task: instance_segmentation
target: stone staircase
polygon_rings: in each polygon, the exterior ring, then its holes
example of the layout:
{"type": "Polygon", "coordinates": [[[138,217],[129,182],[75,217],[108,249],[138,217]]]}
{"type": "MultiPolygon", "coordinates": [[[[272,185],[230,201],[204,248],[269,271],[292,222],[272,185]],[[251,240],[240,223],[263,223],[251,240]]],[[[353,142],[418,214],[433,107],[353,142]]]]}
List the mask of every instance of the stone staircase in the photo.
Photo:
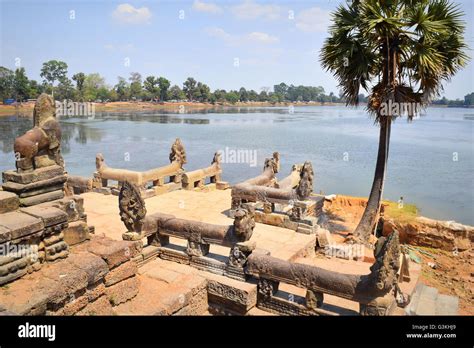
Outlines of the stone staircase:
{"type": "Polygon", "coordinates": [[[458,315],[459,299],[455,296],[446,295],[438,293],[438,289],[421,284],[423,283],[418,283],[415,289],[411,302],[405,310],[406,314],[411,316],[432,315],[458,315]]]}

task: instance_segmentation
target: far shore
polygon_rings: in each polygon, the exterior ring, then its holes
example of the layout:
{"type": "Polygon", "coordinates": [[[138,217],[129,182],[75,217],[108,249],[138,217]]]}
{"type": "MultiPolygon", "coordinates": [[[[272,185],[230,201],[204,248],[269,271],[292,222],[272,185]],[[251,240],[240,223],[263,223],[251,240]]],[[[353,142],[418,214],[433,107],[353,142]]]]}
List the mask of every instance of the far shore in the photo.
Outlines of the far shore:
{"type": "MultiPolygon", "coordinates": [[[[137,111],[144,111],[163,110],[173,112],[177,112],[189,110],[197,111],[212,110],[210,109],[245,107],[249,108],[260,107],[276,107],[303,106],[345,106],[345,103],[336,103],[328,102],[324,103],[318,102],[283,102],[279,103],[261,102],[238,102],[234,104],[228,103],[220,103],[184,102],[148,102],[121,101],[119,102],[109,102],[101,103],[95,102],[91,103],[95,106],[95,112],[103,112],[126,113],[137,111]]],[[[10,105],[0,104],[0,116],[8,116],[17,115],[27,117],[33,116],[34,101],[30,101],[15,105],[10,105]]],[[[448,108],[451,106],[445,105],[439,105],[433,104],[428,107],[443,108],[448,108]]]]}
{"type": "MultiPolygon", "coordinates": [[[[184,110],[189,109],[196,111],[222,108],[237,107],[289,107],[290,105],[297,106],[323,106],[346,105],[342,103],[301,102],[296,103],[286,102],[279,103],[261,102],[238,102],[234,104],[228,103],[218,103],[214,104],[210,103],[192,102],[142,102],[126,101],[124,102],[119,102],[93,103],[96,112],[119,112],[141,111],[162,110],[179,112],[184,106],[184,110]]],[[[6,105],[0,104],[0,116],[20,115],[21,116],[32,116],[34,106],[34,102],[30,101],[17,105],[6,105]]]]}

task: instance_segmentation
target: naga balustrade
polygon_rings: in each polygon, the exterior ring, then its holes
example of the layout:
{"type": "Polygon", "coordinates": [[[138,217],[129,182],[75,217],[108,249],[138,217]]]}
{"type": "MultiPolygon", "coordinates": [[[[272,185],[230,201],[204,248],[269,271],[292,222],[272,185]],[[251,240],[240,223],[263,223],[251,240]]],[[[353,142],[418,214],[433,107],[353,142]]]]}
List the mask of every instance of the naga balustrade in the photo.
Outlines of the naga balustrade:
{"type": "Polygon", "coordinates": [[[170,214],[158,213],[147,215],[144,201],[137,186],[125,180],[122,186],[119,196],[119,204],[120,216],[128,231],[123,234],[123,240],[139,240],[147,237],[149,247],[157,252],[153,254],[165,259],[183,263],[218,274],[222,274],[241,280],[246,278],[242,268],[247,256],[255,247],[254,243],[248,242],[255,226],[253,207],[243,206],[236,212],[233,225],[218,225],[196,221],[178,218],[170,214]],[[231,248],[228,260],[224,262],[208,257],[210,244],[215,244],[231,248]],[[187,245],[183,250],[179,250],[179,246],[170,244],[170,237],[174,237],[187,240],[187,245]]]}
{"type": "Polygon", "coordinates": [[[182,179],[182,183],[183,189],[189,190],[198,189],[204,188],[206,179],[209,178],[211,184],[217,184],[217,182],[221,181],[222,168],[221,167],[221,154],[217,151],[214,156],[210,166],[205,168],[200,169],[184,173],[182,179]]]}
{"type": "Polygon", "coordinates": [[[398,232],[394,232],[389,237],[380,237],[374,252],[376,261],[370,268],[371,272],[367,275],[361,275],[345,274],[310,265],[296,263],[279,259],[262,252],[254,252],[248,256],[246,266],[246,273],[258,278],[258,299],[257,306],[264,309],[281,314],[300,315],[327,315],[331,313],[327,310],[322,308],[323,302],[323,294],[327,294],[358,302],[360,315],[388,315],[397,305],[396,297],[399,292],[398,283],[399,258],[400,252],[398,232]],[[295,301],[295,296],[283,296],[279,296],[278,289],[280,281],[307,290],[305,301],[295,301]]]}
{"type": "Polygon", "coordinates": [[[290,175],[279,182],[274,182],[272,186],[267,186],[257,185],[247,181],[233,186],[232,191],[232,199],[231,212],[244,203],[252,203],[258,208],[264,208],[256,211],[256,221],[259,222],[292,229],[298,232],[309,234],[316,232],[318,228],[317,222],[318,218],[322,211],[324,200],[323,196],[311,196],[313,188],[314,173],[311,162],[307,161],[302,165],[293,165],[290,175]]]}
{"type": "Polygon", "coordinates": [[[124,182],[128,181],[138,186],[145,197],[172,191],[181,188],[182,177],[184,172],[183,165],[187,163],[185,150],[181,141],[178,137],[171,147],[171,151],[169,156],[170,164],[166,166],[161,167],[142,172],[123,169],[119,169],[110,167],[105,164],[105,160],[103,155],[99,153],[96,157],[96,171],[94,174],[94,188],[107,188],[109,180],[119,181],[119,185],[124,182]],[[146,188],[149,183],[153,183],[151,189],[146,188]],[[166,178],[169,178],[169,182],[165,183],[166,178]]]}

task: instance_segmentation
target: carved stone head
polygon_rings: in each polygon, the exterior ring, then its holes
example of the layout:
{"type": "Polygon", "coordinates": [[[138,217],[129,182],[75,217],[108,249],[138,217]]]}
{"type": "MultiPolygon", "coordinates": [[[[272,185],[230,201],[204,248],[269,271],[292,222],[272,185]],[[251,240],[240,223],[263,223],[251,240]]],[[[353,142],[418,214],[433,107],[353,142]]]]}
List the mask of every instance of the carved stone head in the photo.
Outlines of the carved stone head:
{"type": "Polygon", "coordinates": [[[54,101],[52,97],[46,93],[42,93],[38,98],[36,102],[34,107],[33,114],[34,126],[42,127],[45,122],[51,118],[56,119],[56,106],[54,101]]]}
{"type": "Polygon", "coordinates": [[[176,162],[180,163],[181,167],[185,164],[187,163],[186,157],[186,153],[184,147],[184,146],[179,138],[176,138],[176,139],[171,148],[171,151],[169,156],[170,162],[176,162]]]}
{"type": "Polygon", "coordinates": [[[254,208],[248,205],[244,205],[244,206],[238,209],[237,210],[234,215],[234,232],[239,241],[242,242],[249,240],[251,238],[255,224],[254,216],[255,212],[254,208]]]}
{"type": "Polygon", "coordinates": [[[311,162],[306,161],[303,166],[300,173],[300,181],[296,189],[296,192],[299,200],[304,200],[308,199],[311,194],[313,190],[314,173],[311,162]]]}
{"type": "Polygon", "coordinates": [[[217,151],[219,152],[215,152],[213,159],[211,163],[211,165],[215,164],[219,167],[220,167],[222,155],[221,152],[217,151]]]}
{"type": "Polygon", "coordinates": [[[268,169],[269,168],[272,170],[274,174],[278,173],[280,168],[280,156],[278,152],[274,152],[272,158],[268,158],[265,160],[264,167],[264,171],[268,169]]]}
{"type": "Polygon", "coordinates": [[[96,170],[99,171],[105,166],[105,160],[103,155],[101,154],[103,153],[98,153],[96,156],[96,170]]]}
{"type": "Polygon", "coordinates": [[[400,250],[399,241],[399,236],[398,231],[394,231],[387,237],[380,237],[377,242],[374,252],[374,254],[376,261],[371,267],[371,273],[370,275],[376,288],[381,291],[389,291],[398,281],[397,273],[400,266],[399,263],[400,250]]]}

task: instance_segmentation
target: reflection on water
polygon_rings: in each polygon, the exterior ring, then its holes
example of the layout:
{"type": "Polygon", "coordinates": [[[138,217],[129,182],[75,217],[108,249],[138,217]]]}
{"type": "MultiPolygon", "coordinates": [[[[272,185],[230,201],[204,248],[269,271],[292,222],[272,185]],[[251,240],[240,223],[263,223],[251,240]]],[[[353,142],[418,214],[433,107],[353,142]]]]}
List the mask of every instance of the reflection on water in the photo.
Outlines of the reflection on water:
{"type": "MultiPolygon", "coordinates": [[[[223,180],[235,183],[259,174],[265,158],[275,151],[281,152],[281,171],[278,178],[287,176],[293,164],[311,160],[316,173],[315,192],[340,193],[364,197],[369,193],[375,165],[378,140],[378,129],[363,108],[353,109],[340,106],[326,107],[298,107],[218,108],[207,110],[188,110],[182,114],[171,110],[147,111],[132,113],[109,112],[96,114],[94,118],[64,117],[60,119],[63,132],[62,151],[70,174],[89,176],[95,171],[95,155],[102,151],[109,166],[135,170],[144,170],[168,164],[169,147],[176,137],[180,137],[185,145],[188,161],[185,170],[192,170],[209,165],[215,151],[228,149],[245,149],[256,151],[258,166],[252,167],[247,163],[223,163],[223,180]]],[[[411,123],[398,119],[393,125],[387,181],[384,194],[387,199],[398,200],[401,195],[406,202],[417,204],[424,215],[442,219],[453,220],[474,225],[472,210],[474,202],[474,168],[473,127],[474,112],[470,109],[444,108],[431,108],[411,123]]],[[[15,138],[31,128],[32,118],[11,116],[0,118],[0,171],[14,168],[13,143],[15,138]]]]}

